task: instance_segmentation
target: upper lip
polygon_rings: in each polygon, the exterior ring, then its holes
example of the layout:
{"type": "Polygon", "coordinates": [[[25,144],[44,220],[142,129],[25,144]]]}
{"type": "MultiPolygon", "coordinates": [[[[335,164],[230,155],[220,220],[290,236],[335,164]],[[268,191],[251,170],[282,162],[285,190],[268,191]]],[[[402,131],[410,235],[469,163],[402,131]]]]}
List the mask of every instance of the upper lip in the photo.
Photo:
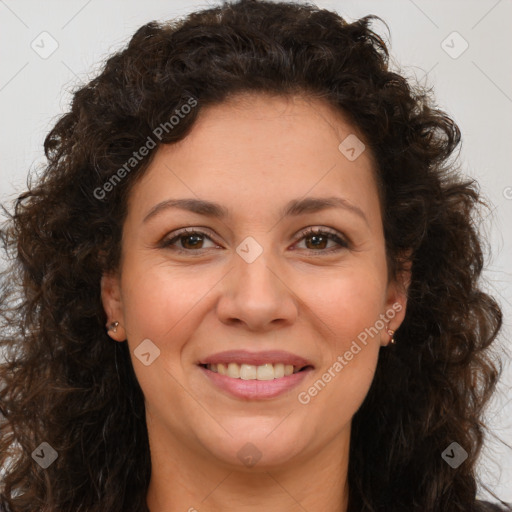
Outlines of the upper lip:
{"type": "Polygon", "coordinates": [[[311,362],[302,357],[288,352],[275,350],[255,352],[251,352],[244,350],[230,350],[213,354],[202,359],[197,363],[200,365],[228,363],[248,364],[257,366],[269,363],[281,363],[285,365],[292,365],[301,368],[307,366],[313,366],[311,362]]]}

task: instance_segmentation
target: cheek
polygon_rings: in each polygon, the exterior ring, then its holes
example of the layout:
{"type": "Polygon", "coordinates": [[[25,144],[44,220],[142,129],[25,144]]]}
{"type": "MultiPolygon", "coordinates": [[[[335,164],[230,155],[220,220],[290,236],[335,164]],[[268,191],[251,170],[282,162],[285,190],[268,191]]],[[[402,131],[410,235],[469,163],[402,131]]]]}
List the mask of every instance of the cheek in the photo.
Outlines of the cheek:
{"type": "Polygon", "coordinates": [[[382,310],[384,292],[385,288],[378,276],[367,274],[340,278],[332,281],[322,293],[318,289],[313,301],[315,314],[319,317],[324,328],[322,335],[324,346],[321,372],[309,388],[299,390],[304,393],[298,398],[301,404],[307,403],[311,413],[321,415],[327,426],[327,435],[335,435],[340,427],[347,424],[359,408],[367,394],[373,380],[380,350],[380,336],[377,324],[382,310]]]}
{"type": "Polygon", "coordinates": [[[370,346],[362,347],[362,351],[354,355],[352,360],[346,362],[345,366],[341,363],[342,369],[338,372],[333,368],[321,376],[320,381],[331,379],[324,386],[317,380],[308,391],[310,401],[311,413],[316,410],[323,418],[326,425],[330,425],[329,430],[333,435],[337,433],[340,427],[349,423],[362,404],[369,390],[373,380],[378,359],[378,350],[370,346]],[[312,396],[316,392],[316,396],[312,396]]]}
{"type": "Polygon", "coordinates": [[[215,285],[216,279],[209,279],[205,273],[196,272],[192,267],[179,269],[160,264],[152,265],[133,264],[127,261],[122,281],[124,313],[128,343],[136,376],[149,404],[161,403],[163,407],[171,401],[175,404],[177,412],[189,402],[190,396],[183,392],[182,382],[183,378],[183,356],[188,341],[192,338],[200,320],[198,316],[203,303],[200,299],[207,300],[207,294],[215,285]],[[148,338],[159,349],[158,355],[147,367],[137,359],[137,347],[148,338]]]}
{"type": "Polygon", "coordinates": [[[128,339],[133,343],[140,337],[154,339],[156,343],[162,343],[167,339],[180,339],[179,333],[183,331],[187,317],[193,317],[194,309],[205,294],[215,286],[215,279],[209,281],[208,274],[197,272],[191,267],[179,269],[160,264],[152,266],[133,266],[131,271],[123,272],[123,301],[128,339]]]}
{"type": "MultiPolygon", "coordinates": [[[[361,333],[375,325],[382,311],[385,300],[386,284],[382,273],[367,270],[359,272],[342,269],[336,276],[331,276],[330,280],[310,280],[307,284],[309,303],[315,313],[329,329],[327,333],[337,348],[341,350],[361,333]]],[[[305,288],[303,293],[307,293],[305,288]]]]}
{"type": "Polygon", "coordinates": [[[361,405],[371,385],[377,364],[380,347],[380,336],[377,332],[382,325],[379,321],[379,316],[383,311],[386,287],[385,275],[380,268],[369,266],[349,269],[341,269],[329,283],[316,284],[313,293],[314,312],[328,329],[324,331],[325,354],[329,354],[322,364],[322,373],[309,389],[304,389],[303,402],[308,401],[312,411],[318,408],[327,424],[331,425],[333,436],[339,426],[347,423],[361,405]]]}

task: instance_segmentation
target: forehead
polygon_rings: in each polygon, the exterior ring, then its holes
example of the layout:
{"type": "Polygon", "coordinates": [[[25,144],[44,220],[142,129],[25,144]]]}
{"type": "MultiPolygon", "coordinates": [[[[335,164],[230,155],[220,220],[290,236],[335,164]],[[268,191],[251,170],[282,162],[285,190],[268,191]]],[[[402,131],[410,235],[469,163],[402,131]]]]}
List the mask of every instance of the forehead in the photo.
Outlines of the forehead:
{"type": "Polygon", "coordinates": [[[350,159],[340,146],[345,140],[359,142],[365,148],[363,136],[347,119],[324,101],[300,96],[274,96],[259,94],[242,94],[216,105],[203,108],[190,133],[178,143],[161,146],[143,178],[134,191],[134,198],[142,210],[146,210],[159,201],[179,197],[215,198],[215,202],[228,203],[254,212],[263,207],[267,209],[274,203],[278,209],[289,199],[307,196],[332,196],[333,192],[339,192],[360,203],[361,209],[370,208],[372,201],[378,200],[374,174],[373,156],[366,148],[354,159],[350,159]]]}
{"type": "MultiPolygon", "coordinates": [[[[190,141],[215,137],[221,143],[223,148],[232,147],[236,140],[249,144],[252,140],[254,145],[260,143],[260,149],[278,149],[280,155],[286,156],[288,148],[296,151],[301,148],[311,153],[316,148],[320,151],[325,149],[327,145],[338,147],[339,143],[349,135],[356,136],[362,143],[364,138],[357,127],[349,121],[348,116],[336,109],[325,100],[303,95],[274,95],[259,93],[240,93],[219,104],[209,105],[202,109],[192,132],[187,138],[190,141]],[[271,134],[276,138],[266,137],[271,134]],[[222,137],[229,134],[230,138],[222,137]]],[[[367,152],[365,156],[371,160],[373,156],[367,152]]],[[[186,139],[176,145],[183,144],[186,139]]]]}

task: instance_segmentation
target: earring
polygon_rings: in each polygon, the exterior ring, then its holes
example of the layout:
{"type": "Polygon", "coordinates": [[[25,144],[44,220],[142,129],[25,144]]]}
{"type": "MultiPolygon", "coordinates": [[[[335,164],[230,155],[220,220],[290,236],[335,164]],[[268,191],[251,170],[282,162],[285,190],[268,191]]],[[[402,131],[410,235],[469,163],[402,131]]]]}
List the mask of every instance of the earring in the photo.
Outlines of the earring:
{"type": "Polygon", "coordinates": [[[117,331],[117,327],[119,326],[119,322],[118,321],[114,321],[108,326],[108,330],[111,331],[113,331],[115,334],[117,331]]]}
{"type": "Polygon", "coordinates": [[[393,336],[395,331],[390,329],[388,329],[388,333],[390,337],[391,336],[390,344],[396,344],[396,342],[394,338],[394,336],[393,336]]]}

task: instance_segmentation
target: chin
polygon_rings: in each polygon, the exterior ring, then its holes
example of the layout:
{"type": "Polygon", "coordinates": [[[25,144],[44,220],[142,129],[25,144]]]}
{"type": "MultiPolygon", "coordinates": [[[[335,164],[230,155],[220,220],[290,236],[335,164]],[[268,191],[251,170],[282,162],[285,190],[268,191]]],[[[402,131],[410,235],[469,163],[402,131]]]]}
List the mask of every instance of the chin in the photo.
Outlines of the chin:
{"type": "MultiPolygon", "coordinates": [[[[248,430],[243,428],[227,429],[231,436],[227,433],[221,438],[209,439],[207,443],[203,441],[203,445],[208,450],[214,458],[238,470],[243,469],[254,471],[270,470],[285,466],[293,461],[310,443],[303,437],[294,436],[290,430],[278,427],[273,433],[271,429],[264,428],[248,430]]],[[[280,423],[275,421],[274,429],[280,423]]]]}

